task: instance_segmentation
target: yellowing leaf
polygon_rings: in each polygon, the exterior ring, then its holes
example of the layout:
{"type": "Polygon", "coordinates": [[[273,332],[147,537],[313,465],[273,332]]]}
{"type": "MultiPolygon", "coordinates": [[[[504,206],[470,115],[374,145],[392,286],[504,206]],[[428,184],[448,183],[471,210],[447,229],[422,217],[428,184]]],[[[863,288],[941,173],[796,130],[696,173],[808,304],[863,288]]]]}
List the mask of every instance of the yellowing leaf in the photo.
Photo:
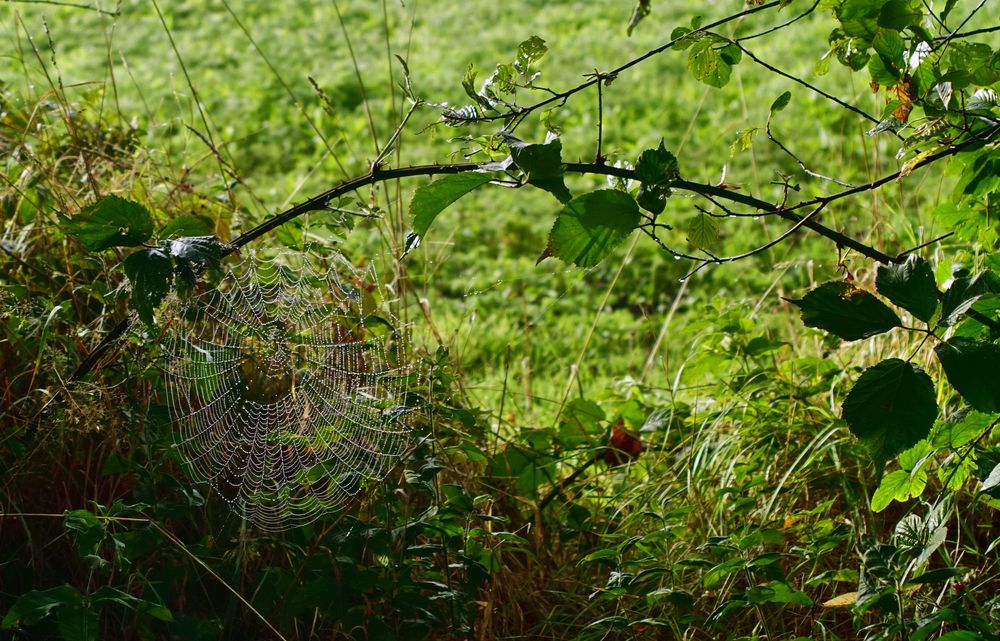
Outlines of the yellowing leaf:
{"type": "Polygon", "coordinates": [[[858,592],[849,592],[834,597],[822,603],[821,606],[825,608],[848,607],[854,604],[857,600],[858,592]]]}

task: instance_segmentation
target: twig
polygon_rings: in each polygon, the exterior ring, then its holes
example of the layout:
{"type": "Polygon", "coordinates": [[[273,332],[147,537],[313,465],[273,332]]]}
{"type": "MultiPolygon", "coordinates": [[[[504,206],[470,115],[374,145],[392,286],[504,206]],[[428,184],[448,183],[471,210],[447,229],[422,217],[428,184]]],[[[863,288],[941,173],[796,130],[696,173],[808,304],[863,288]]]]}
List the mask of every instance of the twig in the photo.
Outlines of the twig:
{"type": "MultiPolygon", "coordinates": [[[[780,6],[782,1],[778,0],[751,7],[711,23],[677,38],[672,39],[665,43],[605,73],[604,76],[615,76],[673,47],[678,43],[695,34],[705,33],[718,27],[756,13],[780,6]]],[[[483,122],[521,118],[541,108],[559,101],[564,102],[571,96],[592,86],[601,80],[590,78],[589,80],[569,89],[557,93],[546,99],[528,106],[518,108],[496,114],[454,119],[466,122],[483,122]]]]}

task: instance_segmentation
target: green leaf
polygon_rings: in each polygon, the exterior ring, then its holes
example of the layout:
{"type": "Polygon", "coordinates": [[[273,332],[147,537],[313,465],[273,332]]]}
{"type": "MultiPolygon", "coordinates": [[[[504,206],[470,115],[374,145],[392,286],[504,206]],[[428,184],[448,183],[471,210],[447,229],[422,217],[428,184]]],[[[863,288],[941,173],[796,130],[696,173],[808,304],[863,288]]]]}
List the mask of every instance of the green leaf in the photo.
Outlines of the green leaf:
{"type": "Polygon", "coordinates": [[[885,509],[893,500],[902,502],[918,496],[923,492],[926,486],[928,477],[925,463],[932,451],[926,440],[922,440],[913,447],[901,453],[899,458],[901,469],[884,476],[871,500],[871,509],[875,512],[879,512],[885,509]]]}
{"type": "Polygon", "coordinates": [[[919,4],[919,0],[888,0],[883,6],[878,18],[878,26],[899,31],[904,29],[912,25],[919,25],[923,15],[919,4]]]}
{"type": "Polygon", "coordinates": [[[0,627],[4,629],[11,629],[21,624],[30,626],[35,624],[52,614],[54,610],[68,606],[73,607],[83,605],[83,595],[73,587],[67,584],[44,590],[37,590],[28,592],[20,596],[14,604],[6,613],[0,627]]]}
{"type": "Polygon", "coordinates": [[[804,593],[795,589],[781,581],[771,581],[766,584],[755,586],[747,589],[744,596],[751,603],[784,603],[805,606],[813,605],[813,601],[804,593]]]}
{"type": "Polygon", "coordinates": [[[211,235],[215,227],[214,221],[206,216],[196,215],[181,215],[172,220],[159,231],[158,238],[165,239],[187,236],[207,236],[211,235]]]}
{"type": "Polygon", "coordinates": [[[992,423],[993,417],[979,412],[970,411],[958,420],[951,420],[939,421],[935,426],[935,433],[932,440],[933,446],[937,448],[948,448],[954,450],[970,442],[992,423]]]}
{"type": "Polygon", "coordinates": [[[909,492],[910,475],[907,471],[901,470],[896,470],[884,476],[872,497],[871,502],[871,510],[876,513],[883,511],[893,500],[907,500],[909,492]],[[897,499],[897,495],[904,495],[903,499],[897,499]]]}
{"type": "Polygon", "coordinates": [[[547,53],[548,49],[543,39],[533,35],[519,44],[516,57],[515,66],[522,74],[526,74],[530,66],[541,59],[547,53]]]}
{"type": "Polygon", "coordinates": [[[63,228],[70,234],[78,237],[89,251],[98,251],[118,246],[137,246],[149,239],[153,233],[152,219],[147,209],[142,205],[111,194],[84,208],[71,219],[63,219],[63,228]]]}
{"type": "Polygon", "coordinates": [[[886,29],[880,29],[876,34],[872,41],[872,46],[876,52],[888,65],[897,69],[902,65],[905,51],[905,44],[898,31],[886,29]]]}
{"type": "Polygon", "coordinates": [[[678,162],[675,156],[665,148],[663,138],[657,147],[645,150],[640,154],[637,160],[635,170],[636,179],[645,185],[656,187],[669,188],[670,184],[680,178],[678,162]]]}
{"type": "Polygon", "coordinates": [[[611,250],[624,241],[639,224],[641,217],[636,201],[628,194],[617,190],[607,189],[588,193],[573,199],[561,210],[550,232],[550,246],[555,256],[582,267],[589,267],[597,264],[607,256],[611,250]]]}
{"type": "Polygon", "coordinates": [[[695,41],[689,52],[687,65],[689,70],[696,79],[712,87],[721,88],[728,84],[731,76],[731,56],[724,57],[721,50],[716,47],[718,40],[711,36],[702,36],[695,41]]]}
{"type": "Polygon", "coordinates": [[[928,323],[936,310],[938,293],[932,268],[927,261],[912,254],[905,262],[881,266],[877,269],[876,287],[878,292],[895,304],[907,310],[916,318],[928,323]]]}
{"type": "Polygon", "coordinates": [[[1000,292],[1000,287],[996,281],[996,277],[990,272],[984,272],[972,277],[964,277],[956,278],[950,287],[943,293],[940,324],[944,326],[951,326],[958,322],[969,309],[984,295],[1000,292]]]}
{"type": "Polygon", "coordinates": [[[170,290],[170,283],[173,271],[169,256],[162,249],[149,249],[139,251],[129,255],[123,263],[124,270],[131,284],[132,290],[129,304],[138,314],[141,320],[148,324],[153,324],[153,313],[170,290]]]}
{"type": "Polygon", "coordinates": [[[694,246],[703,249],[707,249],[713,245],[718,238],[719,230],[719,223],[717,218],[704,213],[699,213],[692,218],[687,227],[688,239],[694,246]]]}
{"type": "Polygon", "coordinates": [[[772,102],[770,109],[770,114],[771,116],[783,110],[789,104],[791,97],[791,91],[785,91],[777,98],[772,102]]]}
{"type": "Polygon", "coordinates": [[[635,170],[636,178],[641,184],[637,197],[638,204],[652,213],[657,214],[661,213],[665,206],[665,199],[671,195],[670,184],[680,178],[677,158],[665,148],[662,138],[658,147],[643,151],[638,157],[635,170]]]}
{"type": "Polygon", "coordinates": [[[891,309],[870,293],[857,287],[851,283],[842,281],[832,281],[823,284],[806,294],[801,300],[788,300],[800,308],[802,321],[806,326],[819,328],[834,334],[845,340],[857,340],[880,334],[900,325],[900,319],[891,309]]]}
{"type": "Polygon", "coordinates": [[[561,157],[561,142],[558,138],[554,138],[543,144],[529,144],[508,136],[506,140],[511,152],[511,157],[515,165],[527,175],[528,183],[552,193],[560,202],[567,203],[572,199],[572,195],[566,187],[563,179],[564,173],[564,168],[561,157]]]}
{"type": "Polygon", "coordinates": [[[64,518],[64,524],[67,530],[73,533],[74,539],[78,550],[82,556],[97,555],[101,542],[105,539],[106,529],[104,523],[96,515],[86,510],[80,509],[66,512],[64,518]]]}
{"type": "Polygon", "coordinates": [[[915,585],[941,583],[957,576],[961,576],[968,572],[968,569],[963,567],[945,567],[927,571],[906,581],[904,585],[915,585]]]}
{"type": "Polygon", "coordinates": [[[642,20],[650,14],[651,10],[651,0],[637,0],[635,7],[633,9],[631,16],[627,25],[627,35],[631,36],[633,30],[642,20]]]}
{"type": "Polygon", "coordinates": [[[937,344],[935,351],[950,383],[973,408],[982,412],[991,413],[1000,411],[1000,379],[997,375],[1000,370],[1000,345],[959,337],[953,337],[946,342],[937,344]]]}
{"type": "Polygon", "coordinates": [[[750,127],[750,128],[738,130],[736,138],[730,146],[730,155],[734,156],[739,152],[746,151],[752,146],[754,136],[760,131],[760,127],[750,127]]]}
{"type": "Polygon", "coordinates": [[[852,433],[870,446],[880,468],[888,458],[911,447],[928,436],[937,414],[937,408],[933,380],[918,366],[893,357],[865,370],[843,402],[842,413],[852,433]]]}
{"type": "Polygon", "coordinates": [[[450,205],[466,194],[488,182],[490,178],[489,174],[474,172],[468,172],[446,176],[418,189],[411,200],[409,212],[412,217],[414,233],[421,237],[425,236],[430,226],[439,214],[450,205]]]}

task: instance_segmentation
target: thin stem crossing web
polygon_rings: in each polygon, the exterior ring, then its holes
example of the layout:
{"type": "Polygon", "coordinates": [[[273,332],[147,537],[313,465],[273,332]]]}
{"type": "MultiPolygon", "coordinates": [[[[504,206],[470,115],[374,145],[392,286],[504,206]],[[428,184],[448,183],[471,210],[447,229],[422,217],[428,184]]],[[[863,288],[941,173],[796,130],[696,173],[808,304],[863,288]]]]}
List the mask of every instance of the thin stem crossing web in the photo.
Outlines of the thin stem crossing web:
{"type": "Polygon", "coordinates": [[[270,260],[253,255],[226,272],[217,286],[175,301],[177,322],[167,339],[169,398],[177,430],[176,446],[183,452],[196,476],[209,483],[246,518],[265,530],[279,530],[307,523],[342,506],[358,494],[367,482],[381,480],[398,460],[408,442],[410,409],[404,403],[411,375],[406,346],[407,331],[388,314],[377,280],[357,269],[340,254],[320,258],[307,254],[284,253],[270,260]]]}

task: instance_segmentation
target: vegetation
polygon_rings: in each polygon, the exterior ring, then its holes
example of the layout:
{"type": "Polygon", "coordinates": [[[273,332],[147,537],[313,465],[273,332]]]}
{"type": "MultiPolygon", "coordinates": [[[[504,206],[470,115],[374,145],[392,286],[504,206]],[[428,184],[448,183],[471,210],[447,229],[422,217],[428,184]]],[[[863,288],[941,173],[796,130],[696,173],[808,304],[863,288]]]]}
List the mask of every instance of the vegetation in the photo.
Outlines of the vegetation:
{"type": "Polygon", "coordinates": [[[5,65],[0,70],[0,551],[0,630],[14,638],[97,639],[711,638],[973,640],[999,637],[996,510],[1000,507],[1000,346],[997,203],[1000,196],[1000,42],[991,0],[783,0],[684,7],[665,2],[467,3],[466,7],[351,1],[281,6],[231,0],[169,4],[10,2],[0,7],[5,65]],[[325,295],[315,308],[338,345],[358,346],[332,361],[355,391],[384,363],[403,393],[347,407],[356,432],[309,421],[322,409],[305,395],[312,336],[270,318],[311,303],[298,294],[251,307],[264,321],[222,318],[240,339],[198,352],[190,389],[177,396],[176,336],[213,326],[197,310],[228,314],[213,292],[241,291],[236,272],[249,261],[288,266],[325,295]],[[297,490],[244,489],[246,460],[226,454],[241,473],[190,460],[189,442],[215,425],[183,433],[222,375],[211,362],[232,356],[238,391],[216,451],[251,439],[225,435],[260,423],[245,408],[294,397],[295,422],[263,435],[274,451],[386,453],[392,465],[309,463],[284,480],[297,490]],[[380,438],[405,423],[406,447],[384,451],[380,438]],[[307,518],[259,517],[289,503],[307,518]],[[346,255],[347,279],[323,272],[346,255]]]}

